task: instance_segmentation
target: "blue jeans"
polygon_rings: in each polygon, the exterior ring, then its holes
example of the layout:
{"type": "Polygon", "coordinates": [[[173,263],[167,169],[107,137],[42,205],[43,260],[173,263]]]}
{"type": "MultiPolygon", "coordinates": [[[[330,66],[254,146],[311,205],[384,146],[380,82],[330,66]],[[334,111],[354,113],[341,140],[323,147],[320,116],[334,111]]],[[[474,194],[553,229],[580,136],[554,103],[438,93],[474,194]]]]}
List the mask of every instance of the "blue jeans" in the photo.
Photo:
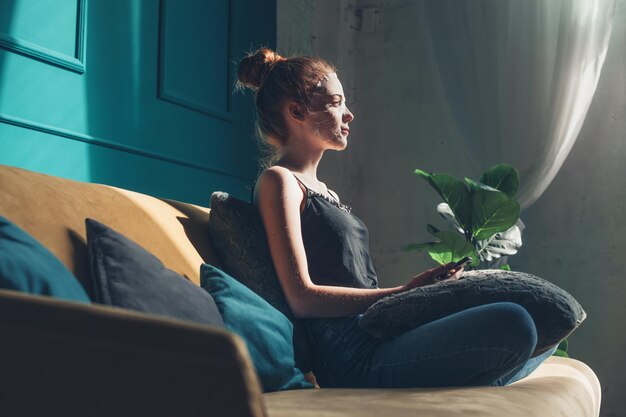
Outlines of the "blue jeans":
{"type": "Polygon", "coordinates": [[[525,309],[517,304],[503,302],[489,304],[465,310],[415,328],[391,340],[384,340],[373,337],[358,325],[360,316],[344,318],[306,320],[313,351],[313,370],[321,387],[386,388],[506,385],[522,378],[529,374],[554,352],[556,346],[534,358],[530,359],[537,342],[537,332],[531,317],[525,309]]]}

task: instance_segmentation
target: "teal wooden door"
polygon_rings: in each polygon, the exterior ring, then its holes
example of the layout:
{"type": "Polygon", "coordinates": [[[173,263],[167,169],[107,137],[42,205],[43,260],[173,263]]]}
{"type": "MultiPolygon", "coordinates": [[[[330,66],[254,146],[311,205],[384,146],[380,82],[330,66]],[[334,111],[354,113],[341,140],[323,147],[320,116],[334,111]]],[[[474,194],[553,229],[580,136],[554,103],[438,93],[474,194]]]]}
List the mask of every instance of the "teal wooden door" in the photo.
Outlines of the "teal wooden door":
{"type": "Polygon", "coordinates": [[[253,105],[251,97],[233,93],[237,62],[247,50],[263,45],[275,48],[276,20],[275,0],[0,0],[0,163],[79,180],[109,184],[158,196],[207,205],[211,191],[224,190],[247,200],[256,171],[257,148],[253,136],[253,105]]]}

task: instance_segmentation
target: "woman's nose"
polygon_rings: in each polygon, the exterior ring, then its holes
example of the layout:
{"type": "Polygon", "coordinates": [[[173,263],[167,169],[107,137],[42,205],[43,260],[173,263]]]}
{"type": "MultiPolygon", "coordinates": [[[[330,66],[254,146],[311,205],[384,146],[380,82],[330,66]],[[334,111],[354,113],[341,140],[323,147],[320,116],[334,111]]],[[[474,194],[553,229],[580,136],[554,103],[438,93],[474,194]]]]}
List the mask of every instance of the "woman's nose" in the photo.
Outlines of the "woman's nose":
{"type": "Polygon", "coordinates": [[[347,122],[345,123],[352,121],[354,119],[354,115],[346,108],[346,113],[344,115],[344,122],[347,122]]]}

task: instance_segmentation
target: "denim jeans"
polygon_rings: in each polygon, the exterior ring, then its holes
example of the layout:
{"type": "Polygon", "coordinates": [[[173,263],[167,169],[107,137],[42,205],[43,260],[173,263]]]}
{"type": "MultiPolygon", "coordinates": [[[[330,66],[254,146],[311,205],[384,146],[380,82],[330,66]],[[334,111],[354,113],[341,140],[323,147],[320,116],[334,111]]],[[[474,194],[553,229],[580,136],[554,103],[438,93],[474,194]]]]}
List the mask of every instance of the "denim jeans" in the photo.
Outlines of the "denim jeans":
{"type": "Polygon", "coordinates": [[[313,351],[313,370],[321,387],[382,388],[465,386],[507,385],[528,375],[555,351],[556,346],[534,358],[530,359],[537,342],[537,333],[532,318],[524,308],[514,303],[503,302],[489,304],[468,309],[412,329],[391,340],[384,340],[373,337],[358,325],[360,316],[344,318],[306,320],[313,351]]]}

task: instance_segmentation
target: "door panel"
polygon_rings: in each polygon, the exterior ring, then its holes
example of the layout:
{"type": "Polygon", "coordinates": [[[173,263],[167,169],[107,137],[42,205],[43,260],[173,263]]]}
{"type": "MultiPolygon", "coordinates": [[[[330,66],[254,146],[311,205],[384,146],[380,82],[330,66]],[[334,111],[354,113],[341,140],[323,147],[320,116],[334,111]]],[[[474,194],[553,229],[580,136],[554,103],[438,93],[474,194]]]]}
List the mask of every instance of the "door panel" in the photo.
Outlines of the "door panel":
{"type": "Polygon", "coordinates": [[[36,9],[25,7],[33,0],[0,0],[0,162],[85,181],[100,182],[161,196],[207,205],[210,192],[220,189],[248,199],[250,186],[256,174],[256,146],[253,135],[253,101],[250,95],[232,94],[236,73],[236,63],[248,49],[262,45],[275,47],[275,1],[221,0],[217,1],[191,0],[132,1],[124,0],[36,0],[36,9]],[[40,55],[24,49],[26,44],[40,55]]]}

